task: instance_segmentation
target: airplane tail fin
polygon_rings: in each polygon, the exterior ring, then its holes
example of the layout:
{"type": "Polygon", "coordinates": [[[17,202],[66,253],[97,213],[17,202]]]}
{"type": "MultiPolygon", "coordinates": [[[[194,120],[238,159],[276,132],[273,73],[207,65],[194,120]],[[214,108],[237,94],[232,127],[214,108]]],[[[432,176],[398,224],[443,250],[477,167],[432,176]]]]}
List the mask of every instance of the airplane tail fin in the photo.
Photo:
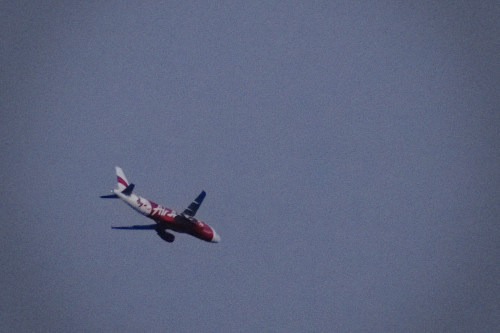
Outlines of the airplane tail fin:
{"type": "MultiPolygon", "coordinates": [[[[130,184],[127,179],[123,171],[120,167],[116,166],[115,169],[116,170],[117,182],[118,191],[119,191],[128,196],[129,195],[131,194],[134,188],[134,184],[130,184]]],[[[102,198],[117,198],[119,197],[115,194],[110,194],[112,195],[106,195],[100,197],[102,198]]]]}
{"type": "MultiPolygon", "coordinates": [[[[130,196],[135,186],[134,184],[131,184],[125,188],[121,193],[127,196],[130,196]]],[[[112,191],[113,194],[100,196],[100,198],[109,199],[115,199],[120,197],[114,192],[116,191],[112,191]]]]}
{"type": "Polygon", "coordinates": [[[118,186],[118,190],[120,191],[124,191],[130,184],[127,179],[123,171],[120,167],[116,166],[115,168],[116,172],[118,186]]]}

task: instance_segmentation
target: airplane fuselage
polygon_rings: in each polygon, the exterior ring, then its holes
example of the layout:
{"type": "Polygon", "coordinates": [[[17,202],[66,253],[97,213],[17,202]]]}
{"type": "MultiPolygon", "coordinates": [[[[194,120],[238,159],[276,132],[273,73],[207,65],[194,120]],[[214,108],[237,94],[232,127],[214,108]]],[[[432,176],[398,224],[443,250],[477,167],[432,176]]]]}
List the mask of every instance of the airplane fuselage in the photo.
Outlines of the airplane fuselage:
{"type": "Polygon", "coordinates": [[[219,235],[208,224],[193,217],[189,218],[190,223],[185,223],[185,221],[179,220],[179,214],[173,210],[169,209],[133,193],[129,195],[125,195],[120,190],[116,189],[112,191],[126,203],[135,210],[153,220],[154,220],[161,229],[169,229],[181,233],[186,233],[205,241],[218,243],[220,239],[219,235]]]}

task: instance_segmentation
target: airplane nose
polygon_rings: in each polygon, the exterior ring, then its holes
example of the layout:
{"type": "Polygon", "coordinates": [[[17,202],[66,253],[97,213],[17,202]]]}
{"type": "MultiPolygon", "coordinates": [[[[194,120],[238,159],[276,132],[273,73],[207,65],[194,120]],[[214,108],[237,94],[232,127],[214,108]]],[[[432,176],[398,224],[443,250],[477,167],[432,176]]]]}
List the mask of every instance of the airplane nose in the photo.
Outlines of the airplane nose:
{"type": "Polygon", "coordinates": [[[211,241],[213,243],[219,243],[221,239],[219,235],[214,231],[213,232],[213,237],[211,241]]]}

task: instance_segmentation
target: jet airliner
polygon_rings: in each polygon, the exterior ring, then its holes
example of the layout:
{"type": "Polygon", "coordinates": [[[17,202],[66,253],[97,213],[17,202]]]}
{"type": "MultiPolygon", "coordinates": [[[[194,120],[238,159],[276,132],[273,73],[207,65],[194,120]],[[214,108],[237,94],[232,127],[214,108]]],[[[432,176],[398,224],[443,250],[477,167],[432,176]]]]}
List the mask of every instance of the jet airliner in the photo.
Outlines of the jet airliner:
{"type": "Polygon", "coordinates": [[[157,204],[133,193],[135,185],[130,183],[127,179],[123,171],[120,167],[115,167],[117,179],[117,188],[112,190],[112,194],[100,196],[101,198],[110,199],[120,199],[140,213],[154,220],[155,224],[112,227],[113,229],[132,230],[155,230],[159,237],[170,243],[175,240],[175,236],[166,230],[174,231],[180,233],[186,233],[205,241],[213,243],[218,243],[221,239],[214,229],[204,222],[194,218],[206,195],[206,191],[202,191],[196,198],[182,213],[178,213],[170,209],[157,204]]]}

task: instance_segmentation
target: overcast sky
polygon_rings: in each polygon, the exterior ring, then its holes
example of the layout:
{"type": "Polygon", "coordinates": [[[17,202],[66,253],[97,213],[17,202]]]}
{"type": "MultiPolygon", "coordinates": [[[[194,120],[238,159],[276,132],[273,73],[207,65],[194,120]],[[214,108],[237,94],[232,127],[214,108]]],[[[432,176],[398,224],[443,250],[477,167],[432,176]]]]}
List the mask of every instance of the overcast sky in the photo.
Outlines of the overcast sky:
{"type": "Polygon", "coordinates": [[[496,1],[166,1],[11,1],[0,4],[0,182],[2,195],[0,330],[10,332],[494,332],[500,327],[500,110],[500,4],[496,1]],[[152,232],[111,230],[111,226],[151,223],[119,201],[98,199],[116,185],[114,166],[121,165],[138,194],[176,210],[182,210],[204,189],[208,194],[197,215],[216,229],[223,241],[215,245],[181,234],[169,245],[152,232]]]}

